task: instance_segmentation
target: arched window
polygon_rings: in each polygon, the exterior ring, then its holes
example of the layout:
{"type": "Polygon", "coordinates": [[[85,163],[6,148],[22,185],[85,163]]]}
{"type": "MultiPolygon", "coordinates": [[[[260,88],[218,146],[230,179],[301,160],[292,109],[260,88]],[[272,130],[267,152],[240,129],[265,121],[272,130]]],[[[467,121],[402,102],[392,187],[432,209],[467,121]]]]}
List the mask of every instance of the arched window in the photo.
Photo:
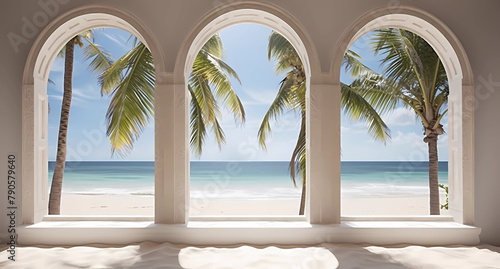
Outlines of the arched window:
{"type": "MultiPolygon", "coordinates": [[[[47,83],[52,63],[62,47],[71,38],[89,29],[108,27],[118,28],[127,31],[137,37],[151,49],[153,54],[158,54],[158,48],[149,46],[155,42],[151,39],[146,40],[143,35],[148,33],[142,27],[140,32],[135,28],[140,26],[135,20],[128,18],[130,23],[121,18],[128,15],[116,10],[104,8],[82,8],[73,11],[64,18],[60,18],[59,24],[55,23],[50,25],[42,32],[30,51],[23,78],[23,203],[23,223],[29,224],[39,222],[47,215],[48,193],[48,179],[48,106],[47,83]]],[[[159,65],[155,68],[161,72],[163,68],[159,65]]]]}
{"type": "Polygon", "coordinates": [[[424,40],[412,32],[395,28],[387,28],[373,31],[366,34],[352,44],[345,56],[346,65],[341,74],[342,86],[342,171],[342,216],[384,215],[389,216],[421,216],[430,215],[430,200],[434,201],[432,214],[448,215],[445,186],[448,186],[448,131],[447,99],[441,97],[447,97],[447,77],[442,64],[436,65],[440,60],[424,40]],[[387,68],[391,65],[405,66],[405,54],[403,50],[397,50],[400,56],[388,63],[381,62],[389,55],[388,51],[397,46],[388,46],[376,52],[374,43],[385,44],[389,43],[400,44],[399,36],[407,38],[413,45],[420,60],[424,65],[424,81],[430,81],[430,74],[436,74],[438,78],[432,87],[434,95],[429,101],[440,105],[433,106],[440,109],[432,114],[440,122],[428,128],[435,128],[436,143],[424,143],[423,124],[431,121],[425,113],[417,114],[418,107],[400,99],[404,91],[406,99],[419,100],[425,105],[429,103],[422,98],[422,89],[427,85],[411,88],[406,85],[415,86],[416,80],[406,84],[399,92],[390,92],[387,68]],[[373,113],[368,104],[382,99],[368,97],[376,93],[385,93],[385,97],[393,96],[391,109],[387,103],[382,107],[372,106],[377,113],[373,113]],[[436,150],[431,160],[437,159],[429,164],[429,149],[436,150]],[[429,183],[429,176],[436,184],[432,186],[433,190],[431,199],[429,183]],[[356,66],[364,70],[359,75],[354,73],[356,66]],[[430,164],[438,168],[435,173],[431,174],[430,164]],[[362,118],[357,120],[357,111],[363,111],[362,118]],[[366,103],[358,101],[360,96],[366,103]],[[378,79],[379,83],[369,83],[378,79]],[[436,72],[429,71],[437,68],[436,72]]]}
{"type": "MultiPolygon", "coordinates": [[[[186,50],[182,51],[184,62],[176,63],[183,67],[182,72],[184,79],[188,78],[195,58],[198,52],[207,40],[213,35],[219,31],[232,25],[240,23],[253,23],[266,26],[282,34],[295,48],[304,66],[304,70],[306,74],[307,84],[306,102],[308,102],[309,89],[311,73],[311,52],[305,48],[310,46],[309,43],[304,44],[301,37],[296,31],[297,26],[288,24],[294,21],[290,18],[281,18],[273,14],[273,9],[263,5],[258,7],[263,10],[253,9],[244,9],[232,10],[229,8],[227,10],[219,10],[208,16],[206,20],[196,28],[202,29],[192,33],[186,50]]],[[[183,222],[187,220],[188,198],[189,181],[187,176],[184,182],[179,184],[171,183],[170,187],[177,187],[177,193],[181,193],[187,195],[183,197],[178,196],[175,203],[178,207],[185,208],[184,214],[181,219],[177,219],[173,222],[183,222]]],[[[183,93],[186,101],[181,102],[184,106],[183,110],[186,111],[184,118],[178,117],[176,119],[179,125],[183,120],[184,126],[188,125],[187,119],[189,115],[187,105],[189,99],[187,89],[183,89],[179,88],[179,94],[183,93]]],[[[306,205],[306,217],[310,218],[310,215],[314,215],[317,207],[311,211],[307,209],[308,203],[306,205]]],[[[189,146],[186,140],[182,143],[185,147],[184,152],[188,152],[189,146]]],[[[308,164],[306,170],[319,171],[308,164]]],[[[184,163],[179,166],[178,170],[182,170],[181,165],[186,167],[188,157],[184,163]]],[[[306,197],[313,197],[308,189],[306,197]]],[[[310,115],[308,112],[306,123],[309,121],[310,115]]],[[[183,134],[187,137],[187,133],[183,130],[183,134]]],[[[309,132],[306,137],[309,142],[309,132]]],[[[188,85],[185,80],[183,85],[188,85]]],[[[310,178],[308,174],[305,178],[310,178]]],[[[179,67],[178,72],[182,71],[179,67]]],[[[313,125],[318,123],[314,121],[313,125]]],[[[307,127],[308,131],[311,128],[307,127]]]]}
{"type": "Polygon", "coordinates": [[[357,20],[357,22],[347,29],[334,54],[333,65],[333,75],[335,81],[340,82],[339,76],[342,56],[353,42],[365,34],[374,30],[384,28],[398,28],[408,30],[417,34],[426,40],[434,49],[442,61],[447,74],[450,92],[448,103],[449,110],[448,114],[449,158],[448,164],[450,197],[449,202],[450,213],[456,222],[467,224],[474,224],[474,205],[473,190],[474,186],[473,135],[473,80],[470,65],[464,50],[457,38],[444,24],[427,13],[411,8],[399,7],[398,12],[393,12],[390,8],[372,12],[357,20]]]}

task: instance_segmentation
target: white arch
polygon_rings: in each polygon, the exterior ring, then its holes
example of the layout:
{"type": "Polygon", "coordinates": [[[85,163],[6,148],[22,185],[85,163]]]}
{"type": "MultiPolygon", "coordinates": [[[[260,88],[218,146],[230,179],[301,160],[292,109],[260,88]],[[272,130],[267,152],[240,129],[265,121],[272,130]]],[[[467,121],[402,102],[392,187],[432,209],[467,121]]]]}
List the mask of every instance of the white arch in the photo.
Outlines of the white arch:
{"type": "Polygon", "coordinates": [[[160,47],[148,29],[136,18],[130,14],[115,8],[100,6],[83,6],[65,13],[58,17],[45,27],[33,44],[28,56],[24,71],[22,89],[23,93],[22,157],[23,165],[22,169],[23,175],[22,188],[23,192],[22,213],[23,224],[29,224],[39,222],[47,213],[47,177],[48,149],[47,135],[48,103],[46,86],[52,62],[63,45],[74,36],[86,30],[94,28],[111,27],[122,29],[134,35],[147,45],[152,52],[157,73],[162,73],[164,69],[163,58],[160,47]]]}
{"type": "Polygon", "coordinates": [[[148,28],[138,19],[131,14],[115,8],[104,6],[93,5],[89,6],[83,6],[64,13],[55,19],[45,27],[33,44],[28,56],[23,75],[23,84],[33,84],[35,77],[42,79],[47,78],[50,67],[59,50],[70,38],[76,34],[89,29],[96,28],[110,27],[125,30],[137,37],[147,45],[153,55],[155,67],[157,73],[163,73],[165,69],[163,59],[163,54],[161,48],[148,28]]]}
{"type": "Polygon", "coordinates": [[[331,74],[335,83],[340,83],[340,72],[342,57],[351,44],[363,35],[371,31],[384,28],[399,28],[411,31],[423,37],[434,49],[442,61],[448,76],[450,90],[449,103],[449,158],[450,212],[453,216],[455,221],[466,224],[474,224],[474,135],[473,112],[474,108],[473,95],[473,79],[472,70],[467,55],[459,40],[445,24],[432,15],[422,10],[412,7],[398,7],[396,8],[386,8],[370,12],[360,18],[345,31],[334,51],[331,67],[331,74]]]}
{"type": "Polygon", "coordinates": [[[177,58],[175,68],[175,75],[177,83],[184,83],[184,78],[188,76],[195,58],[198,52],[207,40],[214,34],[223,29],[236,24],[245,23],[253,23],[263,25],[277,31],[289,40],[300,56],[305,69],[306,74],[320,72],[320,66],[315,47],[306,31],[301,26],[296,19],[286,12],[275,6],[270,4],[253,2],[227,4],[220,8],[216,8],[203,17],[200,21],[188,35],[182,46],[177,58]]]}
{"type": "Polygon", "coordinates": [[[157,213],[163,217],[156,216],[161,223],[184,223],[188,220],[189,196],[189,174],[185,171],[189,171],[189,145],[188,141],[189,97],[186,80],[189,76],[194,60],[199,51],[206,41],[217,32],[230,26],[241,23],[254,23],[269,27],[279,32],[291,42],[300,56],[305,69],[308,83],[312,73],[319,72],[319,63],[315,50],[309,37],[296,20],[287,13],[269,4],[245,2],[233,4],[214,9],[201,19],[184,41],[178,54],[171,86],[165,86],[165,90],[157,92],[159,101],[155,109],[157,131],[165,135],[156,135],[157,143],[161,147],[156,150],[162,154],[157,161],[163,164],[158,169],[157,177],[164,177],[166,183],[163,187],[165,191],[175,195],[165,196],[164,204],[169,204],[169,210],[157,213]],[[170,144],[174,144],[173,149],[174,154],[165,155],[163,148],[170,144]],[[164,176],[165,172],[162,167],[173,167],[174,172],[168,176],[164,176]],[[174,132],[167,135],[167,126],[173,126],[174,132]],[[175,100],[173,107],[169,105],[172,99],[175,100]],[[160,126],[159,121],[163,121],[160,126]]]}
{"type": "Polygon", "coordinates": [[[205,26],[199,33],[193,41],[187,54],[186,63],[184,67],[184,76],[189,77],[195,58],[199,51],[208,39],[221,30],[236,24],[245,23],[251,23],[263,25],[277,31],[289,40],[296,50],[304,66],[305,72],[307,76],[310,76],[311,71],[309,57],[304,44],[296,32],[284,21],[278,17],[270,13],[254,9],[238,9],[224,14],[218,17],[205,26]]]}

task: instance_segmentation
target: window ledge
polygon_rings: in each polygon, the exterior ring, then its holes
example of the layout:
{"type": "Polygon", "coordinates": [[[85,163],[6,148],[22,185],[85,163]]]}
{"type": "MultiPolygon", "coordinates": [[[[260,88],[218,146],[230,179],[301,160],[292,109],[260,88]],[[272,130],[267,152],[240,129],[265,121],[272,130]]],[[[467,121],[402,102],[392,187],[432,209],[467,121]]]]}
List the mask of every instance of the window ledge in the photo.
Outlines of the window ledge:
{"type": "Polygon", "coordinates": [[[382,245],[404,243],[426,245],[447,245],[452,244],[473,245],[479,243],[480,228],[447,221],[344,221],[340,224],[321,225],[311,224],[306,221],[277,221],[267,220],[249,221],[243,220],[221,221],[210,220],[202,221],[190,221],[186,224],[169,225],[165,224],[155,224],[151,221],[108,221],[90,220],[88,221],[44,221],[36,224],[21,226],[18,230],[20,244],[30,245],[34,244],[57,245],[78,245],[96,243],[119,244],[129,244],[134,242],[149,241],[179,243],[195,245],[219,245],[245,243],[262,245],[267,244],[317,244],[326,242],[333,243],[368,243],[382,245]]]}
{"type": "Polygon", "coordinates": [[[137,221],[139,222],[144,221],[149,221],[153,222],[155,217],[151,216],[135,215],[136,216],[130,215],[48,215],[43,218],[43,222],[65,221],[69,222],[76,221],[74,222],[85,221],[109,221],[113,222],[122,221],[128,221],[132,222],[137,221]]]}

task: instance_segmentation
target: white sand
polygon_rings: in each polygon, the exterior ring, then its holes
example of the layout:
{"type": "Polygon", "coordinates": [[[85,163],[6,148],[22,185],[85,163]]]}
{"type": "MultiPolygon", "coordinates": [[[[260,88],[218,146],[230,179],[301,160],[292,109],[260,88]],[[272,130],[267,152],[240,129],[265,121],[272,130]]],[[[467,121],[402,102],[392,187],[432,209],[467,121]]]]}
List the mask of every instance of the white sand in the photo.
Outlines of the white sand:
{"type": "MultiPolygon", "coordinates": [[[[154,197],[150,196],[130,195],[90,195],[62,194],[61,215],[146,215],[153,216],[154,212],[154,197]]],[[[300,203],[299,199],[254,200],[227,200],[221,199],[201,200],[191,199],[190,216],[207,215],[294,215],[298,214],[298,208],[300,203]]],[[[412,197],[376,198],[342,198],[342,215],[346,216],[353,215],[429,215],[428,202],[428,197],[424,196],[416,196],[412,197]]],[[[445,210],[441,213],[446,214],[445,210]]]]}
{"type": "Polygon", "coordinates": [[[126,195],[89,195],[67,194],[63,194],[61,201],[61,215],[149,215],[153,216],[154,212],[154,196],[126,195]]]}
{"type": "Polygon", "coordinates": [[[300,200],[298,199],[286,199],[264,200],[236,200],[215,199],[211,200],[202,201],[196,200],[191,200],[190,209],[190,216],[209,215],[297,215],[299,210],[300,200]]]}
{"type": "Polygon", "coordinates": [[[400,268],[443,268],[450,269],[464,268],[471,269],[500,268],[500,248],[486,245],[473,246],[426,247],[405,245],[386,247],[345,244],[323,244],[315,246],[289,246],[285,247],[265,246],[234,246],[221,248],[211,247],[193,247],[163,243],[143,242],[143,243],[125,246],[82,246],[65,248],[61,247],[17,247],[17,254],[15,262],[8,260],[8,254],[5,250],[0,253],[0,268],[149,268],[165,268],[204,269],[219,268],[258,269],[262,268],[285,269],[303,268],[318,269],[353,268],[381,268],[385,269],[400,268]]]}
{"type": "MultiPolygon", "coordinates": [[[[411,196],[407,197],[375,198],[342,198],[341,203],[342,215],[346,216],[351,215],[361,216],[364,215],[429,215],[429,197],[425,196],[411,196]]],[[[442,211],[442,214],[447,214],[447,211],[442,211]]]]}

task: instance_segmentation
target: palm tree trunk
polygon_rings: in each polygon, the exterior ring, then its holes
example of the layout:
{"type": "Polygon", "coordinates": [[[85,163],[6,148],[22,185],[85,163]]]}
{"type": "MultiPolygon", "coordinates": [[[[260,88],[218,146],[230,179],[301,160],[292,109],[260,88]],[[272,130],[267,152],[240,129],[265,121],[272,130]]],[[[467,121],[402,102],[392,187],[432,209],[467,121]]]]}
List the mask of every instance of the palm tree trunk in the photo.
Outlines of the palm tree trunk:
{"type": "Polygon", "coordinates": [[[430,133],[426,138],[426,142],[428,143],[429,163],[429,178],[430,200],[430,215],[440,215],[439,197],[438,174],[438,158],[437,145],[438,135],[434,133],[430,133]]]}
{"type": "Polygon", "coordinates": [[[299,211],[299,215],[304,215],[305,207],[305,202],[306,186],[305,178],[303,178],[302,189],[301,199],[299,211]]]}
{"type": "MultiPolygon", "coordinates": [[[[305,161],[305,157],[301,159],[299,156],[299,162],[300,172],[302,176],[302,189],[300,206],[299,211],[299,215],[304,215],[305,209],[306,187],[306,168],[301,161],[305,161]]],[[[306,111],[305,102],[301,103],[301,129],[300,131],[298,140],[300,141],[300,140],[304,141],[305,140],[306,132],[306,111]],[[300,139],[304,137],[304,140],[300,139]]],[[[305,154],[305,148],[303,152],[302,150],[302,154],[305,154]]],[[[302,145],[305,147],[305,141],[302,145]]],[[[304,99],[305,101],[305,97],[304,95],[304,99]]]]}
{"type": "Polygon", "coordinates": [[[55,167],[51,187],[48,210],[50,215],[60,215],[60,209],[62,186],[63,176],[66,158],[66,152],[67,132],[72,95],[72,78],[73,68],[75,39],[73,38],[66,44],[65,53],[64,89],[61,112],[58,140],[58,146],[55,167]]]}

